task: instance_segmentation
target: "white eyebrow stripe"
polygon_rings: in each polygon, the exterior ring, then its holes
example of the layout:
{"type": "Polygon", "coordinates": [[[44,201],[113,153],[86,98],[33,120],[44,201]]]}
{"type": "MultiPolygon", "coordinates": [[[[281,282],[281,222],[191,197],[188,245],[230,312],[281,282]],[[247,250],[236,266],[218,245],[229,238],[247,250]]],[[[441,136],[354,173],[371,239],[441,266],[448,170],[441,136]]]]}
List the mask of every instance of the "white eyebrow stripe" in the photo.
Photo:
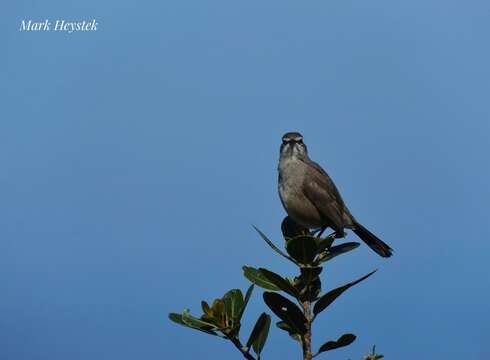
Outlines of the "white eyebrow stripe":
{"type": "Polygon", "coordinates": [[[303,140],[303,137],[302,136],[298,136],[294,137],[287,136],[282,138],[282,141],[286,142],[295,141],[293,142],[298,142],[303,140]]]}

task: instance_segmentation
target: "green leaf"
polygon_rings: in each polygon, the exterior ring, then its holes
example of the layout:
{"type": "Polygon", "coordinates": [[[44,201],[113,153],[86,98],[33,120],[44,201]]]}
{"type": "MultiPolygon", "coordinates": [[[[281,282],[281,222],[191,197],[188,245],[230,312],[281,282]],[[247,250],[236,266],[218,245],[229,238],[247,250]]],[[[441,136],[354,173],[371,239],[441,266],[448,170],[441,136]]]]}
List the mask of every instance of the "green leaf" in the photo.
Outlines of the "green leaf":
{"type": "Polygon", "coordinates": [[[252,344],[255,353],[260,356],[261,353],[266,342],[269,332],[271,322],[271,318],[270,316],[266,314],[266,323],[262,329],[257,339],[254,341],[253,346],[252,344]]]}
{"type": "Polygon", "coordinates": [[[275,273],[264,268],[259,268],[258,270],[262,273],[264,277],[275,285],[280,289],[285,292],[294,297],[297,298],[299,297],[299,292],[292,286],[290,282],[279,275],[275,273]]]}
{"type": "Polygon", "coordinates": [[[207,302],[205,301],[201,301],[201,306],[204,314],[208,316],[212,316],[212,311],[207,302]]]}
{"type": "Polygon", "coordinates": [[[286,216],[283,220],[281,224],[281,229],[283,236],[286,240],[294,237],[300,235],[308,235],[310,234],[309,229],[306,228],[300,225],[294,221],[291,217],[287,216],[286,216]]]}
{"type": "MultiPolygon", "coordinates": [[[[223,299],[215,299],[211,307],[211,310],[213,314],[212,319],[213,317],[213,324],[216,324],[216,326],[223,329],[227,327],[226,322],[226,307],[225,303],[223,299]]],[[[202,320],[207,321],[207,318],[202,320]]]]}
{"type": "Polygon", "coordinates": [[[215,314],[214,314],[213,310],[206,301],[201,301],[201,306],[203,311],[203,315],[201,317],[202,320],[211,323],[217,323],[219,320],[215,318],[215,314]]]}
{"type": "Polygon", "coordinates": [[[299,334],[295,333],[293,329],[285,322],[283,321],[281,321],[276,323],[276,326],[280,329],[285,331],[288,332],[289,336],[295,340],[301,343],[301,337],[299,334]]]}
{"type": "Polygon", "coordinates": [[[253,267],[243,266],[242,268],[244,272],[244,276],[250,281],[258,286],[268,290],[277,291],[281,289],[273,283],[263,275],[263,273],[253,267]]]}
{"type": "Polygon", "coordinates": [[[276,323],[276,326],[281,329],[289,333],[290,334],[294,334],[294,330],[285,322],[284,321],[280,321],[276,323]]]}
{"type": "Polygon", "coordinates": [[[215,330],[216,328],[217,327],[213,324],[202,320],[191,315],[188,309],[185,309],[182,314],[181,318],[184,323],[190,327],[206,331],[215,330]]]}
{"type": "Polygon", "coordinates": [[[225,311],[226,317],[225,321],[226,327],[226,331],[229,335],[234,336],[238,335],[240,328],[240,313],[242,309],[244,302],[243,295],[240,289],[232,289],[225,294],[222,299],[225,305],[225,311]]]}
{"type": "Polygon", "coordinates": [[[322,267],[313,267],[311,268],[302,268],[300,269],[301,273],[301,281],[305,283],[305,284],[309,284],[319,276],[322,270],[322,267]]]}
{"type": "Polygon", "coordinates": [[[317,315],[327,307],[346,290],[371,276],[371,275],[378,270],[375,270],[355,281],[342,286],[335,289],[325,294],[315,303],[314,307],[313,312],[315,316],[317,315]]]}
{"type": "Polygon", "coordinates": [[[227,317],[235,323],[239,320],[240,313],[244,304],[243,294],[242,294],[241,290],[237,289],[232,289],[226,293],[223,297],[223,301],[225,302],[225,306],[227,317]]]}
{"type": "Polygon", "coordinates": [[[174,313],[170,313],[168,317],[169,317],[170,320],[178,324],[188,327],[188,325],[187,324],[183,322],[181,314],[174,313]]]}
{"type": "Polygon", "coordinates": [[[316,301],[321,291],[321,281],[319,275],[323,269],[321,267],[317,267],[309,268],[304,267],[300,269],[301,275],[295,279],[294,283],[294,287],[299,291],[300,295],[299,299],[301,302],[306,301],[312,302],[316,301]]]}
{"type": "Polygon", "coordinates": [[[299,263],[304,265],[308,265],[312,264],[314,260],[317,253],[317,246],[314,237],[310,236],[298,236],[291,239],[287,242],[286,249],[293,259],[294,259],[299,263]]]}
{"type": "Polygon", "coordinates": [[[323,239],[317,238],[315,239],[318,239],[317,244],[317,251],[320,252],[330,248],[335,239],[335,237],[334,235],[330,235],[323,239]]]}
{"type": "Polygon", "coordinates": [[[206,323],[201,322],[199,319],[195,318],[196,322],[191,321],[189,322],[184,321],[184,314],[170,313],[169,315],[169,319],[174,322],[180,325],[197,330],[204,332],[211,335],[219,336],[218,334],[213,331],[214,327],[213,325],[206,323]]]}
{"type": "Polygon", "coordinates": [[[294,332],[304,336],[307,330],[306,325],[307,321],[300,309],[296,305],[286,298],[279,294],[270,292],[264,292],[263,297],[264,301],[269,308],[281,319],[289,325],[294,331],[294,332]]]}
{"type": "Polygon", "coordinates": [[[320,262],[325,262],[330,260],[337,256],[353,250],[357,248],[360,244],[361,243],[355,242],[348,242],[336,246],[332,246],[325,255],[320,257],[320,262]]]}
{"type": "Polygon", "coordinates": [[[321,353],[327,351],[350,345],[351,343],[355,341],[356,337],[354,334],[343,334],[338,340],[334,341],[329,341],[322,345],[317,353],[321,353]]]}
{"type": "Polygon", "coordinates": [[[240,312],[238,320],[240,321],[242,317],[251,296],[254,288],[254,284],[252,284],[247,290],[242,308],[240,312]]]}
{"type": "Polygon", "coordinates": [[[282,256],[296,264],[297,264],[295,260],[280,250],[272,241],[268,239],[266,235],[257,228],[258,227],[253,226],[254,228],[265,242],[276,252],[282,256]]]}
{"type": "Polygon", "coordinates": [[[259,356],[264,346],[268,336],[271,320],[270,316],[263,312],[259,317],[251,333],[246,345],[249,350],[252,345],[256,354],[259,356]]]}

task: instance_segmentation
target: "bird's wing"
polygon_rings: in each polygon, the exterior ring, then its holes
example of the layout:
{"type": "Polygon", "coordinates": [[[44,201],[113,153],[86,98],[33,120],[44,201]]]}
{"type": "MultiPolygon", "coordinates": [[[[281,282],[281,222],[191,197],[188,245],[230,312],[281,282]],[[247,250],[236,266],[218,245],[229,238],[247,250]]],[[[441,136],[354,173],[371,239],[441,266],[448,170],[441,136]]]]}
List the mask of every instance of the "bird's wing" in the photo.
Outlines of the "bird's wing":
{"type": "Polygon", "coordinates": [[[331,196],[335,198],[336,202],[340,204],[343,208],[345,206],[344,202],[336,186],[332,180],[322,167],[318,164],[317,163],[310,160],[310,165],[320,174],[319,177],[321,181],[323,181],[322,185],[323,185],[328,189],[330,190],[331,196]]]}
{"type": "Polygon", "coordinates": [[[336,230],[342,230],[346,225],[344,220],[345,206],[343,201],[334,183],[325,171],[316,163],[312,161],[308,161],[311,171],[304,181],[303,187],[306,196],[315,206],[322,215],[332,226],[336,230]]]}

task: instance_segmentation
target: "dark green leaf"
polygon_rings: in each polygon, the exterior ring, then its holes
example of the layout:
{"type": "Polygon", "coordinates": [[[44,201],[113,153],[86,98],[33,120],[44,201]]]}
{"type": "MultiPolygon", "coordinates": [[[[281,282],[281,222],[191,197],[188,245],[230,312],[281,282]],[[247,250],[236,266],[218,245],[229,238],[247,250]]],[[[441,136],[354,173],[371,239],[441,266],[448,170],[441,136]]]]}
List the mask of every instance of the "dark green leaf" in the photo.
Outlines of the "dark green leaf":
{"type": "Polygon", "coordinates": [[[334,341],[329,341],[322,345],[319,350],[318,353],[319,353],[331,350],[350,345],[351,343],[355,341],[356,337],[354,334],[343,334],[338,340],[334,341]]]}
{"type": "Polygon", "coordinates": [[[223,297],[224,303],[225,301],[225,306],[226,312],[228,319],[230,319],[232,323],[229,325],[233,326],[237,324],[239,320],[240,313],[244,304],[243,294],[242,294],[241,290],[237,289],[232,289],[226,293],[223,297]]]}
{"type": "Polygon", "coordinates": [[[322,267],[315,267],[311,268],[302,268],[300,269],[301,273],[301,281],[306,284],[309,284],[319,276],[322,270],[322,267]]]}
{"type": "Polygon", "coordinates": [[[211,309],[206,301],[201,301],[201,306],[204,314],[208,315],[212,315],[212,313],[211,309]]]}
{"type": "Polygon", "coordinates": [[[202,320],[206,321],[211,322],[220,328],[226,328],[226,309],[225,302],[221,299],[215,299],[211,307],[212,316],[208,316],[206,315],[202,317],[202,320]]]}
{"type": "Polygon", "coordinates": [[[335,237],[334,235],[330,235],[323,239],[315,238],[318,239],[317,244],[317,252],[321,252],[325,250],[330,248],[335,239],[335,237]]]}
{"type": "Polygon", "coordinates": [[[338,297],[345,291],[351,287],[362,281],[366,279],[378,270],[375,270],[355,281],[335,289],[325,294],[316,302],[314,307],[313,312],[315,316],[325,309],[327,307],[338,297]]]}
{"type": "Polygon", "coordinates": [[[276,326],[281,329],[289,333],[290,334],[294,334],[294,330],[285,322],[284,321],[280,321],[276,323],[276,326]]]}
{"type": "MultiPolygon", "coordinates": [[[[204,332],[208,334],[214,335],[218,334],[211,330],[215,327],[211,324],[205,323],[200,321],[199,319],[192,317],[196,322],[192,321],[188,322],[184,320],[184,314],[169,313],[169,319],[174,322],[180,325],[187,327],[204,332]]],[[[187,309],[184,313],[187,311],[188,313],[187,309]]],[[[187,317],[186,320],[188,320],[187,317]]]]}
{"type": "Polygon", "coordinates": [[[299,334],[295,333],[293,329],[285,322],[283,321],[281,321],[276,323],[276,326],[281,329],[287,332],[288,332],[289,336],[295,340],[299,342],[301,342],[301,337],[299,334]]]}
{"type": "Polygon", "coordinates": [[[247,290],[244,301],[243,306],[240,312],[238,320],[240,321],[242,317],[251,296],[254,288],[254,284],[252,284],[247,290]]]}
{"type": "Polygon", "coordinates": [[[170,320],[178,324],[188,327],[188,325],[184,323],[182,319],[182,315],[180,314],[174,313],[170,313],[168,317],[169,317],[170,320]]]}
{"type": "Polygon", "coordinates": [[[201,303],[202,311],[203,309],[203,314],[201,317],[202,320],[211,323],[217,323],[218,321],[215,317],[213,310],[206,301],[202,301],[201,303]]]}
{"type": "Polygon", "coordinates": [[[246,348],[250,348],[254,342],[257,338],[259,334],[262,330],[266,323],[266,313],[262,313],[257,320],[246,344],[246,348]]]}
{"type": "Polygon", "coordinates": [[[304,265],[308,265],[312,264],[315,257],[317,253],[317,246],[314,237],[310,236],[298,236],[291,239],[287,242],[286,249],[289,254],[299,263],[304,265]]]}
{"type": "Polygon", "coordinates": [[[321,283],[320,278],[316,278],[311,284],[302,288],[300,293],[301,295],[300,299],[302,302],[308,300],[306,301],[314,302],[318,299],[321,292],[321,283]]]}
{"type": "Polygon", "coordinates": [[[265,242],[276,252],[282,256],[296,264],[295,260],[280,250],[272,241],[268,239],[266,235],[257,228],[258,227],[253,226],[254,228],[265,242]]]}
{"type": "Polygon", "coordinates": [[[325,256],[321,256],[320,258],[320,262],[325,262],[330,260],[337,256],[353,250],[357,248],[360,244],[361,243],[355,242],[347,242],[349,243],[344,243],[336,246],[332,246],[326,254],[325,256]]]}
{"type": "Polygon", "coordinates": [[[188,309],[185,309],[182,314],[182,318],[181,318],[184,323],[190,327],[196,328],[198,329],[207,331],[216,329],[215,325],[202,320],[191,315],[188,309]]]}
{"type": "Polygon", "coordinates": [[[263,273],[253,267],[243,266],[242,268],[244,272],[244,276],[250,281],[258,286],[268,290],[278,291],[281,289],[273,283],[263,275],[263,273]]]}
{"type": "Polygon", "coordinates": [[[249,350],[252,345],[256,354],[260,354],[265,344],[269,331],[271,319],[270,316],[263,312],[258,319],[251,333],[246,345],[249,350]]]}
{"type": "Polygon", "coordinates": [[[298,290],[300,294],[299,298],[301,302],[306,301],[314,302],[318,297],[321,291],[321,281],[318,275],[322,272],[322,267],[306,268],[305,267],[300,269],[302,274],[294,280],[294,287],[298,290]]]}
{"type": "Polygon", "coordinates": [[[309,235],[310,233],[308,229],[300,225],[293,220],[293,219],[288,216],[286,216],[283,220],[281,224],[281,230],[283,235],[285,239],[289,239],[299,235],[309,235]]]}
{"type": "Polygon", "coordinates": [[[292,286],[290,282],[279,275],[275,273],[264,268],[259,268],[258,270],[262,273],[264,277],[275,285],[283,291],[294,297],[298,298],[299,294],[297,290],[292,286]]]}
{"type": "Polygon", "coordinates": [[[260,358],[260,355],[266,342],[269,332],[271,322],[271,318],[270,316],[266,314],[266,322],[259,335],[252,345],[255,352],[260,358]]]}
{"type": "Polygon", "coordinates": [[[307,321],[300,309],[296,305],[286,298],[279,294],[270,292],[264,292],[263,297],[264,301],[271,310],[297,333],[301,335],[305,334],[307,330],[306,325],[307,321]]]}

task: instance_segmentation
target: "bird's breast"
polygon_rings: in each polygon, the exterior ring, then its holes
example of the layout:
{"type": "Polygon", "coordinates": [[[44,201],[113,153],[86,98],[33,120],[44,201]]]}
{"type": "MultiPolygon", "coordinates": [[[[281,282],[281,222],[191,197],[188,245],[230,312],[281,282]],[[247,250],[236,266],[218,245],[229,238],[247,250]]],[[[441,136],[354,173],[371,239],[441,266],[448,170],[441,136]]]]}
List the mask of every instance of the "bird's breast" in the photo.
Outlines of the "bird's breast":
{"type": "Polygon", "coordinates": [[[301,192],[301,188],[306,174],[306,167],[304,163],[298,160],[292,159],[286,159],[280,161],[279,166],[279,189],[281,197],[285,199],[289,196],[289,193],[294,193],[301,192]]]}
{"type": "Polygon", "coordinates": [[[322,225],[322,221],[321,216],[316,208],[305,195],[303,189],[303,184],[307,171],[307,165],[302,161],[291,159],[281,160],[279,164],[279,175],[278,190],[281,201],[287,213],[298,223],[308,228],[318,227],[322,225]]]}

